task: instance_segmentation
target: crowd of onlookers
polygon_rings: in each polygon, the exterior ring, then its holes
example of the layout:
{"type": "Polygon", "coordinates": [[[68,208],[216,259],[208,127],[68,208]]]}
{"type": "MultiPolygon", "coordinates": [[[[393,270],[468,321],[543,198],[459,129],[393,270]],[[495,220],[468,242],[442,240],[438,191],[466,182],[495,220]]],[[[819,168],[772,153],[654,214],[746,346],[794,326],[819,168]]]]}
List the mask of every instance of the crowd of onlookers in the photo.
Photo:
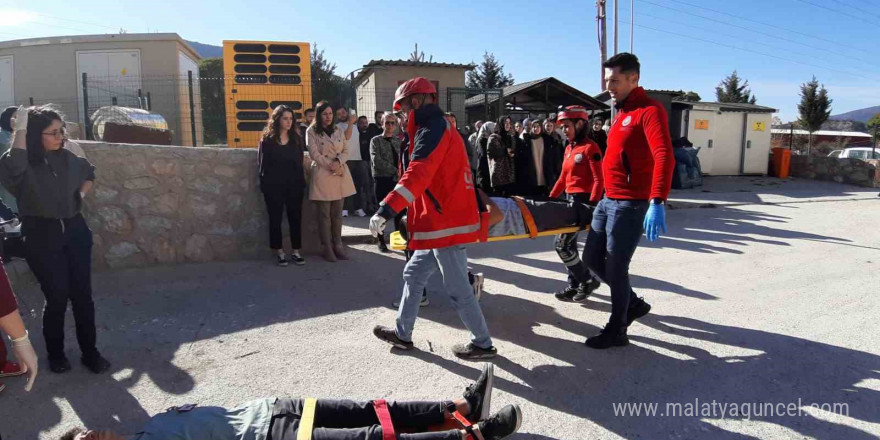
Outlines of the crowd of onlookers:
{"type": "MultiPolygon", "coordinates": [[[[381,200],[394,189],[403,172],[409,147],[405,112],[376,111],[370,120],[366,115],[356,116],[347,107],[335,107],[323,100],[297,120],[295,110],[282,104],[273,110],[258,147],[259,186],[265,201],[269,222],[269,246],[278,265],[306,264],[302,254],[302,207],[305,196],[314,203],[323,259],[332,262],[349,259],[342,241],[342,218],[351,215],[364,217],[376,211],[381,200]],[[291,251],[285,253],[282,236],[282,218],[287,214],[291,251]]],[[[62,116],[48,107],[33,107],[23,112],[31,116],[22,120],[19,108],[7,108],[0,118],[0,155],[13,148],[0,162],[0,200],[12,204],[12,209],[2,209],[2,220],[25,220],[30,238],[27,261],[48,297],[43,322],[51,370],[60,372],[71,369],[63,349],[63,322],[68,300],[73,304],[78,340],[83,351],[83,362],[95,372],[107,371],[109,364],[95,349],[94,309],[90,286],[91,234],[81,214],[82,201],[94,182],[94,168],[81,152],[72,154],[62,116]],[[23,134],[17,150],[12,147],[16,120],[23,134]],[[71,193],[70,198],[53,196],[60,193],[71,193]],[[67,267],[62,277],[56,268],[67,267]]],[[[478,121],[471,126],[460,126],[454,113],[446,113],[446,121],[462,136],[476,186],[491,195],[547,196],[561,173],[566,141],[556,123],[556,114],[518,120],[506,115],[495,121],[478,121]]],[[[604,152],[607,136],[601,119],[592,120],[589,136],[604,152]]],[[[0,363],[0,377],[21,373],[26,369],[13,362],[0,363]]],[[[385,234],[380,234],[376,243],[380,251],[388,252],[385,234]]],[[[5,361],[5,347],[0,343],[0,362],[5,361]]],[[[394,227],[404,228],[399,218],[394,227]]]]}

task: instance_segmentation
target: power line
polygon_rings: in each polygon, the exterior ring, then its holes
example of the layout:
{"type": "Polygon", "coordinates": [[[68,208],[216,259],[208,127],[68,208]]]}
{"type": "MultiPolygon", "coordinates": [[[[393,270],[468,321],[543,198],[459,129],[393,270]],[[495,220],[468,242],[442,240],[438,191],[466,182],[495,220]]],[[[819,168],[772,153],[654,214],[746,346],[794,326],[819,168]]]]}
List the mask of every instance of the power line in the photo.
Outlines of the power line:
{"type": "Polygon", "coordinates": [[[780,36],[752,28],[735,24],[703,15],[698,14],[645,0],[639,0],[642,2],[681,13],[697,17],[706,20],[715,22],[721,24],[759,34],[772,38],[803,46],[812,49],[827,52],[837,56],[838,52],[828,49],[818,47],[780,36]]]}
{"type": "Polygon", "coordinates": [[[665,33],[685,38],[704,42],[741,51],[789,62],[840,73],[873,81],[880,81],[880,78],[874,78],[825,66],[805,62],[794,59],[787,58],[772,54],[746,49],[736,46],[702,38],[692,35],[684,34],[637,24],[634,24],[638,27],[658,32],[665,33]]]}
{"type": "Polygon", "coordinates": [[[871,15],[875,17],[880,18],[880,15],[874,13],[870,11],[843,2],[839,0],[831,0],[834,1],[834,2],[853,9],[866,14],[871,15]]]}
{"type": "Polygon", "coordinates": [[[94,26],[101,27],[109,29],[118,30],[118,27],[111,26],[90,22],[83,21],[60,17],[39,13],[35,13],[33,14],[61,21],[65,21],[69,22],[89,25],[94,26]]]}
{"type": "Polygon", "coordinates": [[[824,9],[838,14],[843,15],[860,20],[873,25],[878,25],[880,22],[877,22],[865,19],[864,17],[837,10],[829,7],[806,0],[795,0],[803,3],[808,4],[818,8],[824,9]]]}
{"type": "MultiPolygon", "coordinates": [[[[679,22],[647,13],[643,12],[639,12],[641,18],[641,16],[649,17],[666,22],[676,24],[711,33],[715,35],[727,37],[739,40],[746,41],[767,46],[765,42],[756,40],[750,40],[739,36],[728,34],[724,34],[712,29],[701,27],[686,23],[679,22]]],[[[790,54],[799,55],[806,57],[811,57],[813,55],[802,52],[798,52],[785,48],[769,46],[769,48],[790,54]]],[[[877,62],[864,60],[866,62],[870,62],[880,66],[877,62]]],[[[858,74],[850,72],[850,74],[858,74]]]]}
{"type": "Polygon", "coordinates": [[[780,30],[792,33],[822,41],[843,47],[849,49],[858,51],[873,55],[874,55],[874,52],[852,46],[847,43],[838,42],[821,37],[805,33],[800,31],[779,26],[750,18],[737,15],[687,2],[679,0],[666,0],[677,3],[705,10],[737,19],[754,23],[780,30]]]}

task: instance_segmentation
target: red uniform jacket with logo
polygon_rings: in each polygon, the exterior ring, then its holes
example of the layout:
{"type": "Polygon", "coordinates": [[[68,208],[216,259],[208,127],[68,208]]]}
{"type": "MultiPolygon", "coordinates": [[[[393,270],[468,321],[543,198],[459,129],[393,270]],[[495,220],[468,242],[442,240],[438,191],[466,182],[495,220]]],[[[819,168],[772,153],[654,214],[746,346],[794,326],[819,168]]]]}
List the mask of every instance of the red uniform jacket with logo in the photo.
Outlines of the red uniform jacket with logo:
{"type": "Polygon", "coordinates": [[[556,198],[564,192],[571,194],[590,194],[590,202],[597,202],[601,199],[603,189],[602,156],[598,145],[591,140],[587,139],[583,142],[575,145],[569,145],[566,149],[560,176],[550,193],[550,198],[556,198]]]}
{"type": "Polygon", "coordinates": [[[380,204],[379,215],[388,219],[407,208],[408,248],[415,250],[440,248],[479,241],[480,219],[473,182],[473,178],[462,136],[451,127],[444,118],[443,111],[436,105],[432,104],[421,107],[410,115],[408,126],[410,145],[408,151],[410,158],[409,163],[395,188],[380,204]]]}
{"type": "Polygon", "coordinates": [[[661,103],[648,97],[643,88],[639,87],[632,91],[624,102],[618,108],[618,112],[609,132],[607,148],[602,167],[605,186],[606,196],[613,199],[647,200],[657,198],[665,200],[670,192],[673,171],[675,165],[669,130],[667,113],[661,103]]]}

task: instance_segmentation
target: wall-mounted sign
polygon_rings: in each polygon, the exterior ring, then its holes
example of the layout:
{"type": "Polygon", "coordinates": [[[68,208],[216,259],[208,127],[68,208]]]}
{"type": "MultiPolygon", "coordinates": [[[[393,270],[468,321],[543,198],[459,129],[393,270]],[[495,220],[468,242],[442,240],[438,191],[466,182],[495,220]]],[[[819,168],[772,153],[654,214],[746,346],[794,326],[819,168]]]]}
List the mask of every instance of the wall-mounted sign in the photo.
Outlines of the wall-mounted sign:
{"type": "Polygon", "coordinates": [[[705,119],[696,119],[694,128],[697,130],[708,130],[709,128],[709,120],[705,119]]]}
{"type": "Polygon", "coordinates": [[[753,131],[761,131],[761,132],[765,131],[765,122],[759,122],[761,121],[757,122],[754,122],[753,127],[753,131]]]}

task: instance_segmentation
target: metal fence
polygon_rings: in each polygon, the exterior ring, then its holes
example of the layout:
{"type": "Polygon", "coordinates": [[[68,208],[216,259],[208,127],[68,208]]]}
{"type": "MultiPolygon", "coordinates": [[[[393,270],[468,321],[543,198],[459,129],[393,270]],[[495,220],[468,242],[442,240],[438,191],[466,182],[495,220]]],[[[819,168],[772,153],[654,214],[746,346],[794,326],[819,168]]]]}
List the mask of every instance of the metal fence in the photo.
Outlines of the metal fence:
{"type": "MultiPolygon", "coordinates": [[[[300,84],[243,84],[240,77],[199,77],[198,72],[188,72],[188,75],[162,76],[114,76],[100,77],[83,74],[75,93],[65,97],[49,96],[28,97],[22,104],[37,105],[49,103],[57,105],[69,121],[81,124],[80,136],[92,140],[92,117],[98,109],[108,106],[120,106],[142,109],[163,116],[172,132],[172,143],[176,145],[221,145],[255,147],[252,137],[246,136],[239,140],[229,138],[229,133],[257,133],[262,130],[274,107],[279,104],[288,104],[296,110],[296,120],[303,121],[305,110],[326,99],[333,107],[344,106],[353,109],[373,122],[374,112],[390,110],[396,88],[381,88],[366,86],[353,87],[350,82],[335,80],[324,82],[304,78],[300,84]]],[[[455,114],[460,127],[472,126],[475,121],[495,118],[502,110],[501,89],[486,89],[442,88],[438,91],[440,107],[455,114]],[[499,104],[469,110],[468,101],[476,95],[499,104]]]]}

